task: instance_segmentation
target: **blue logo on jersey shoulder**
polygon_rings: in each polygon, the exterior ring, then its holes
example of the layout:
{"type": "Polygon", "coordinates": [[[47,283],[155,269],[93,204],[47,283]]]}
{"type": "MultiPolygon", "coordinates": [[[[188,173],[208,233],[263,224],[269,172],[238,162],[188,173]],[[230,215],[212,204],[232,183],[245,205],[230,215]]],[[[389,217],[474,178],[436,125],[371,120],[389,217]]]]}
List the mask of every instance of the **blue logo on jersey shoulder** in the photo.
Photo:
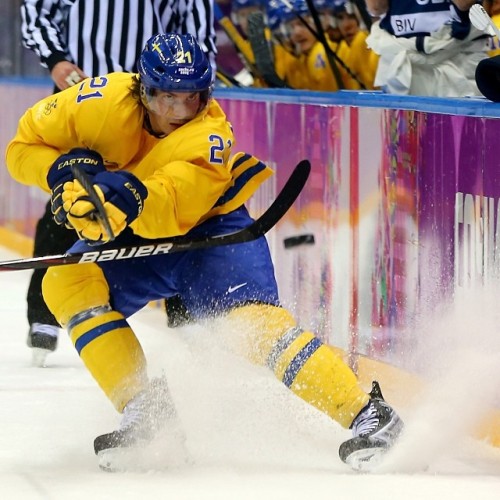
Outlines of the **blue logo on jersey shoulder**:
{"type": "Polygon", "coordinates": [[[317,68],[325,68],[326,66],[326,62],[322,55],[320,54],[318,54],[316,58],[315,64],[314,67],[317,68]]]}

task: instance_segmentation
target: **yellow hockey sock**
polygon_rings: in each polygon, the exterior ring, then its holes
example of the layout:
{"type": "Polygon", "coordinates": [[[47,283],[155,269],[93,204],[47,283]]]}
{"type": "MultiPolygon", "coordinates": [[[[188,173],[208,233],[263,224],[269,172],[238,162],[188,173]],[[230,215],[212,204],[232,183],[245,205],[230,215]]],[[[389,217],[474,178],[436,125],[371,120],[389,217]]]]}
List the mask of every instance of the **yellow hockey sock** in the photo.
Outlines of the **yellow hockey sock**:
{"type": "Polygon", "coordinates": [[[344,361],[338,351],[322,343],[313,333],[305,331],[296,326],[296,322],[288,311],[282,308],[259,304],[254,304],[234,309],[227,317],[234,324],[232,331],[240,331],[238,351],[257,364],[267,365],[283,383],[302,399],[325,413],[345,427],[349,427],[353,419],[368,402],[369,397],[359,386],[355,375],[344,361]]]}
{"type": "Polygon", "coordinates": [[[368,402],[369,396],[359,387],[356,377],[352,371],[340,356],[311,333],[295,327],[284,335],[275,346],[269,358],[269,365],[277,377],[298,396],[325,413],[345,427],[349,427],[355,417],[368,402]]]}
{"type": "Polygon", "coordinates": [[[124,407],[137,393],[146,388],[147,382],[146,360],[141,345],[123,315],[104,307],[100,307],[92,310],[85,311],[72,319],[68,325],[71,340],[84,363],[89,371],[118,411],[122,411],[124,407]]]}

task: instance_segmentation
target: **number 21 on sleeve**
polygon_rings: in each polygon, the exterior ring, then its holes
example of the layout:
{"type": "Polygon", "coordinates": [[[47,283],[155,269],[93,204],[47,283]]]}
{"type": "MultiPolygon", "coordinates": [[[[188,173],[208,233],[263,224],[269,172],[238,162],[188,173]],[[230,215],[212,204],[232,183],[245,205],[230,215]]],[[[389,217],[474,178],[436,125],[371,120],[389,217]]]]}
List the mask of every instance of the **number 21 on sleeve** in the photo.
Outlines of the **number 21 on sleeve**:
{"type": "Polygon", "coordinates": [[[81,83],[77,97],[77,103],[80,103],[86,100],[93,98],[99,98],[103,97],[102,93],[98,89],[106,86],[108,82],[107,77],[94,77],[96,78],[86,79],[81,83]]]}
{"type": "Polygon", "coordinates": [[[232,141],[230,140],[227,141],[227,145],[225,145],[223,138],[215,134],[209,135],[209,140],[212,145],[210,147],[210,157],[209,161],[214,164],[223,164],[225,159],[227,160],[227,156],[232,146],[232,141]],[[226,146],[228,147],[226,151],[226,146]]]}

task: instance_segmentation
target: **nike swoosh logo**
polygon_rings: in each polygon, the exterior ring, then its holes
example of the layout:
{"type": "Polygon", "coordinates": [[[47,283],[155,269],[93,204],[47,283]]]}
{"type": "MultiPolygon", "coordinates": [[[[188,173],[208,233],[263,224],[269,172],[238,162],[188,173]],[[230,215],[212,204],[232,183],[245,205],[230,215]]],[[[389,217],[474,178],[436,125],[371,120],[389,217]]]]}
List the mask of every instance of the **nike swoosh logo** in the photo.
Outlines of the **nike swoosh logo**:
{"type": "Polygon", "coordinates": [[[247,282],[234,286],[230,286],[227,291],[227,293],[232,293],[238,289],[242,287],[247,285],[247,282]]]}

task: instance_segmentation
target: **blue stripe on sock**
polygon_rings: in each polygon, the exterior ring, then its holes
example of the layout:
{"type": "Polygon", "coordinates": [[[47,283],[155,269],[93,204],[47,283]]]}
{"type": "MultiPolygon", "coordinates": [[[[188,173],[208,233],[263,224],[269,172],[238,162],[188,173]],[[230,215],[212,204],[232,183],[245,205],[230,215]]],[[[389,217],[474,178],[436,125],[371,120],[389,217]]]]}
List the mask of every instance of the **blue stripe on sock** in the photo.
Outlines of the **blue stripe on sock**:
{"type": "Polygon", "coordinates": [[[289,389],[298,373],[302,368],[307,361],[322,344],[322,343],[319,339],[315,337],[309,343],[305,345],[293,359],[287,368],[283,377],[283,382],[289,389]]]}
{"type": "Polygon", "coordinates": [[[79,355],[83,348],[95,339],[106,333],[110,332],[109,331],[121,328],[125,328],[129,326],[125,319],[119,319],[121,320],[112,321],[96,327],[79,337],[75,344],[75,347],[79,355]]]}
{"type": "Polygon", "coordinates": [[[274,371],[279,358],[293,342],[295,340],[304,332],[300,327],[293,327],[286,332],[277,342],[273,347],[267,359],[266,365],[274,371]]]}
{"type": "Polygon", "coordinates": [[[77,314],[71,318],[67,325],[68,331],[71,331],[74,327],[83,322],[89,319],[106,313],[111,311],[111,308],[108,304],[103,306],[96,306],[98,307],[88,309],[77,314]]]}

